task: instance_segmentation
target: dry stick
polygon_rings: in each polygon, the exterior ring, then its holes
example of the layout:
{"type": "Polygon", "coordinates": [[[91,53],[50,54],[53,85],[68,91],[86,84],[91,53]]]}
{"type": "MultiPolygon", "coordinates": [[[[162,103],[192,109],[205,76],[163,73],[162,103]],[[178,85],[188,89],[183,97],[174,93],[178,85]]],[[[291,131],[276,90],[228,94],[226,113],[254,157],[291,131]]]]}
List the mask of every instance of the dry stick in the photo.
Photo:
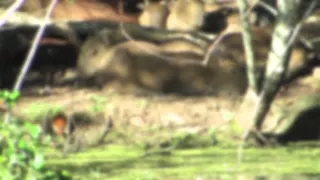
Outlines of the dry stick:
{"type": "MultiPolygon", "coordinates": [[[[249,6],[247,13],[246,11],[245,16],[249,16],[249,13],[252,12],[254,7],[258,4],[260,0],[255,0],[250,6],[249,4],[250,8],[249,6]]],[[[248,1],[248,3],[249,3],[249,2],[248,1]]]]}
{"type": "MultiPolygon", "coordinates": [[[[23,81],[32,63],[33,58],[38,47],[39,42],[43,34],[48,21],[55,6],[57,2],[57,0],[51,0],[51,2],[47,10],[44,20],[37,31],[36,35],[32,43],[32,45],[30,49],[22,67],[22,69],[21,69],[13,89],[15,91],[20,91],[23,81]]],[[[5,122],[8,123],[10,120],[10,108],[5,118],[5,122]]]]}
{"type": "Polygon", "coordinates": [[[278,15],[278,11],[270,5],[260,0],[258,0],[260,1],[256,2],[262,6],[273,15],[276,16],[278,15]]]}
{"type": "MultiPolygon", "coordinates": [[[[6,22],[9,17],[16,11],[17,11],[20,7],[24,1],[25,0],[18,0],[10,6],[2,17],[0,21],[0,27],[2,27],[6,22]]],[[[4,106],[6,113],[5,117],[5,121],[3,122],[8,123],[10,121],[10,117],[11,111],[10,107],[5,103],[4,106]]]]}
{"type": "MultiPolygon", "coordinates": [[[[256,75],[255,70],[256,68],[254,56],[254,52],[252,48],[252,40],[250,27],[249,20],[248,21],[249,14],[246,12],[249,8],[247,3],[246,0],[237,0],[238,6],[240,13],[241,22],[242,26],[242,30],[243,44],[245,52],[246,58],[247,74],[247,78],[249,83],[249,87],[247,92],[253,92],[249,90],[252,89],[254,93],[258,93],[258,87],[256,79],[256,75]]],[[[240,163],[242,159],[242,154],[244,143],[245,142],[241,141],[239,150],[238,151],[238,163],[240,163]]]]}
{"type": "MultiPolygon", "coordinates": [[[[247,76],[249,84],[249,85],[250,90],[246,92],[252,92],[250,89],[252,89],[256,96],[258,92],[258,87],[256,75],[256,66],[254,56],[254,52],[252,46],[252,40],[250,27],[249,20],[249,14],[252,10],[254,6],[260,2],[259,0],[253,4],[250,8],[245,0],[236,0],[238,1],[238,5],[240,12],[241,21],[243,30],[242,29],[243,44],[246,56],[247,76]]],[[[241,137],[241,142],[239,146],[237,155],[238,157],[238,163],[241,163],[242,159],[243,152],[243,148],[245,143],[245,139],[241,137]]],[[[243,136],[246,137],[250,128],[252,125],[250,124],[249,128],[247,128],[243,136]]]]}
{"type": "Polygon", "coordinates": [[[243,44],[245,52],[246,57],[247,75],[248,80],[249,84],[249,88],[250,88],[256,93],[258,93],[258,87],[256,79],[256,75],[255,71],[256,67],[254,56],[254,52],[252,46],[252,42],[251,31],[249,21],[249,17],[247,13],[246,12],[249,7],[246,1],[247,0],[237,0],[240,13],[241,22],[242,26],[242,30],[243,44]]]}
{"type": "MultiPolygon", "coordinates": [[[[210,57],[214,52],[215,49],[224,37],[228,35],[235,34],[237,33],[233,32],[228,32],[228,30],[224,31],[226,32],[223,32],[216,37],[216,38],[207,49],[207,51],[204,58],[201,63],[202,65],[207,66],[210,61],[210,57]]],[[[218,63],[219,63],[218,61],[217,64],[215,65],[219,65],[218,63]]]]}
{"type": "Polygon", "coordinates": [[[315,0],[313,0],[309,7],[304,14],[300,23],[301,25],[302,21],[303,21],[307,19],[312,13],[314,9],[315,9],[317,5],[317,1],[315,0]]]}
{"type": "MultiPolygon", "coordinates": [[[[201,64],[205,66],[207,66],[210,60],[210,58],[213,52],[216,47],[220,42],[223,38],[223,37],[227,35],[226,33],[221,33],[214,41],[209,47],[201,64]]],[[[215,65],[218,65],[219,62],[215,62],[218,63],[215,65]]]]}
{"type": "Polygon", "coordinates": [[[272,14],[273,16],[277,16],[278,12],[277,10],[270,5],[266,3],[261,0],[255,0],[255,3],[254,1],[247,10],[247,13],[246,11],[245,16],[249,16],[249,13],[253,11],[253,8],[255,8],[255,6],[259,4],[272,14]]]}
{"type": "Polygon", "coordinates": [[[39,42],[43,34],[47,24],[48,24],[47,22],[49,21],[51,14],[57,2],[57,0],[51,0],[51,2],[45,15],[43,23],[40,26],[35,36],[31,47],[27,55],[27,57],[23,65],[15,84],[14,89],[14,90],[19,91],[21,88],[24,78],[30,67],[32,63],[32,60],[38,47],[39,42]]]}
{"type": "Polygon", "coordinates": [[[24,2],[24,0],[16,0],[7,10],[0,20],[0,27],[2,27],[6,22],[9,17],[19,9],[24,2]]]}

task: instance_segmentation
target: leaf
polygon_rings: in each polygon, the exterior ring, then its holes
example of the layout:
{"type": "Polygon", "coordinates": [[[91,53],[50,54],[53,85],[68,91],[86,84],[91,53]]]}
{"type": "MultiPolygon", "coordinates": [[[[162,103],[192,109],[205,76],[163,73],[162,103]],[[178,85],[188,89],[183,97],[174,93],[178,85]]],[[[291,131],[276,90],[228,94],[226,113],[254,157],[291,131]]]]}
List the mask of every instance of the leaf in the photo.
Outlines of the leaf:
{"type": "Polygon", "coordinates": [[[20,95],[20,92],[18,91],[14,91],[10,93],[9,92],[8,99],[11,101],[16,101],[20,95]]]}
{"type": "Polygon", "coordinates": [[[40,135],[41,131],[41,128],[37,125],[30,123],[26,123],[25,126],[25,128],[28,133],[33,139],[37,139],[40,135]]]}
{"type": "Polygon", "coordinates": [[[19,140],[18,148],[19,147],[21,149],[26,149],[27,148],[29,143],[23,138],[19,140]]]}
{"type": "Polygon", "coordinates": [[[36,154],[36,155],[32,163],[32,167],[37,170],[41,170],[39,169],[43,168],[44,164],[44,156],[41,154],[36,154]]]}
{"type": "Polygon", "coordinates": [[[49,170],[45,172],[45,177],[49,178],[50,176],[51,178],[55,176],[56,174],[54,171],[50,170],[49,170]]]}
{"type": "Polygon", "coordinates": [[[9,95],[9,91],[5,90],[6,91],[2,91],[1,96],[3,99],[7,100],[9,95]]]}
{"type": "Polygon", "coordinates": [[[62,177],[69,178],[71,178],[71,175],[69,171],[65,170],[61,170],[61,173],[62,177]]]}

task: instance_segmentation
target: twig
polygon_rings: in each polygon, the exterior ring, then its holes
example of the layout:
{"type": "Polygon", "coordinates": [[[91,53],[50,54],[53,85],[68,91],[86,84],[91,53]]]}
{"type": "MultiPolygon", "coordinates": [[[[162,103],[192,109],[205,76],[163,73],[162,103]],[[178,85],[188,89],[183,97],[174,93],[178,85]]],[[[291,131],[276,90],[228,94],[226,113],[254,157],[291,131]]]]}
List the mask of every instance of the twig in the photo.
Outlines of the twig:
{"type": "Polygon", "coordinates": [[[202,65],[207,66],[210,60],[210,56],[211,57],[214,50],[223,38],[223,37],[227,35],[224,33],[220,33],[222,34],[218,35],[217,39],[215,40],[214,41],[209,47],[202,62],[202,65]]]}
{"type": "Polygon", "coordinates": [[[256,93],[258,93],[258,87],[256,75],[255,70],[256,69],[255,58],[253,49],[252,44],[251,30],[250,27],[248,15],[246,14],[248,7],[249,9],[247,2],[244,0],[237,0],[240,13],[242,28],[243,45],[244,47],[246,59],[247,73],[247,77],[249,84],[249,88],[250,88],[256,93]]]}
{"type": "Polygon", "coordinates": [[[27,55],[27,57],[23,65],[15,84],[14,89],[14,90],[19,91],[21,88],[24,78],[30,67],[32,63],[33,58],[38,47],[38,45],[42,36],[47,25],[53,10],[57,2],[57,0],[51,0],[51,2],[45,15],[43,23],[40,26],[33,41],[30,49],[27,55]]]}
{"type": "MultiPolygon", "coordinates": [[[[233,32],[229,32],[228,30],[226,31],[225,31],[218,35],[211,45],[207,48],[207,53],[206,51],[205,56],[201,64],[205,66],[207,66],[210,60],[210,58],[214,52],[215,49],[224,37],[232,34],[236,34],[233,32]]],[[[216,65],[218,65],[217,63],[216,65]]]]}
{"type": "Polygon", "coordinates": [[[0,20],[0,27],[2,27],[6,22],[9,17],[16,11],[17,11],[24,2],[24,0],[16,0],[7,10],[0,20]]]}
{"type": "MultiPolygon", "coordinates": [[[[40,26],[33,41],[32,45],[29,51],[26,59],[21,69],[13,89],[15,91],[19,91],[21,88],[24,78],[30,67],[32,63],[33,58],[37,49],[39,42],[44,32],[44,30],[50,17],[53,10],[57,2],[57,0],[51,0],[51,2],[45,15],[43,23],[40,26]]],[[[6,123],[10,122],[11,114],[11,109],[9,109],[6,115],[5,119],[5,123],[6,123]]]]}
{"type": "Polygon", "coordinates": [[[277,16],[278,14],[278,13],[277,9],[276,9],[270,5],[260,0],[258,0],[257,4],[258,3],[259,4],[272,14],[273,16],[277,16]]]}

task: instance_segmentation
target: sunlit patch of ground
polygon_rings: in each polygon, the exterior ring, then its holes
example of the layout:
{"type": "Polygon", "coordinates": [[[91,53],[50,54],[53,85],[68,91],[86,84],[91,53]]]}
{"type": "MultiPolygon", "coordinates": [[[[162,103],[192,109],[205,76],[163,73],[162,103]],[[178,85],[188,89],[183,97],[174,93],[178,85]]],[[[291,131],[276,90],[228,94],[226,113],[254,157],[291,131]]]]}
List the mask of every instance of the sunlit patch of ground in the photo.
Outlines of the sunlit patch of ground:
{"type": "MultiPolygon", "coordinates": [[[[139,97],[127,94],[120,94],[112,90],[107,90],[101,91],[89,89],[73,89],[66,87],[62,88],[53,88],[54,95],[46,97],[22,97],[14,110],[17,114],[28,115],[46,108],[50,106],[57,106],[69,113],[76,111],[88,111],[90,112],[101,111],[105,113],[106,117],[111,116],[115,123],[123,129],[127,127],[131,127],[140,131],[144,129],[165,128],[168,132],[172,129],[182,129],[193,132],[199,132],[207,130],[210,128],[218,128],[229,123],[232,120],[236,120],[235,115],[241,102],[242,97],[231,96],[217,97],[210,96],[204,97],[178,97],[173,95],[165,96],[156,96],[139,97]]],[[[272,108],[272,110],[267,117],[266,129],[271,128],[275,125],[279,114],[283,108],[295,102],[303,96],[319,91],[316,85],[316,78],[305,78],[293,83],[280,91],[272,108]]]]}

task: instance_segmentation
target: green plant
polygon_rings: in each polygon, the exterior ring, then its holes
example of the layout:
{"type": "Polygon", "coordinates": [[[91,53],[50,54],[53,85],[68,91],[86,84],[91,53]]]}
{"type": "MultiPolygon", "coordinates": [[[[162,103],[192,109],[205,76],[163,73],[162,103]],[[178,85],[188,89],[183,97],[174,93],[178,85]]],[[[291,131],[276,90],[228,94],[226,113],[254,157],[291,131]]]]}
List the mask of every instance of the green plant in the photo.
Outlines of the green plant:
{"type": "Polygon", "coordinates": [[[95,113],[97,113],[102,112],[104,108],[107,103],[107,99],[105,97],[93,95],[93,96],[90,97],[91,102],[92,100],[93,105],[91,110],[95,113]]]}
{"type": "MultiPolygon", "coordinates": [[[[44,156],[41,152],[40,148],[47,143],[41,140],[41,127],[35,124],[11,117],[9,122],[0,121],[0,126],[0,171],[2,179],[70,179],[69,175],[66,171],[58,172],[44,168],[44,156]]],[[[13,107],[17,100],[20,95],[19,92],[0,91],[0,99],[2,99],[9,111],[13,107]]]]}

